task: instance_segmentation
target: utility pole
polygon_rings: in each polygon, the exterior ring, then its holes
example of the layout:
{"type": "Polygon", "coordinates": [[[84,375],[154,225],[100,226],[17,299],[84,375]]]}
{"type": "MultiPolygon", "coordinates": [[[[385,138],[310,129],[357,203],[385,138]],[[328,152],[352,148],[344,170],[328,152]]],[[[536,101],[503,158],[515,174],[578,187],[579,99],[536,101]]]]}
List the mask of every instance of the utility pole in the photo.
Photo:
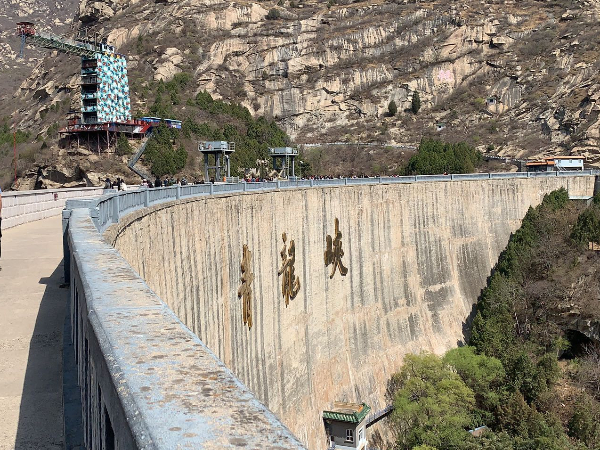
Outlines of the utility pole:
{"type": "Polygon", "coordinates": [[[17,179],[17,157],[16,136],[16,122],[13,122],[13,140],[14,160],[14,182],[16,185],[17,179]]]}

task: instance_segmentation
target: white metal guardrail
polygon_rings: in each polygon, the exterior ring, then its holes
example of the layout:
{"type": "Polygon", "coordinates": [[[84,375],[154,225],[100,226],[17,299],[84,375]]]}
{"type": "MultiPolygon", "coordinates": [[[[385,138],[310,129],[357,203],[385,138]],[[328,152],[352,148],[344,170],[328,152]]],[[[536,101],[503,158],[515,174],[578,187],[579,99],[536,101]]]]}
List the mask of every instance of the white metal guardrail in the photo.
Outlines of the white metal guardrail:
{"type": "Polygon", "coordinates": [[[92,202],[91,211],[91,216],[98,230],[103,233],[109,225],[118,222],[119,218],[138,209],[159,203],[197,196],[264,190],[334,186],[376,184],[414,183],[423,182],[446,182],[472,180],[522,178],[576,176],[587,176],[600,175],[600,170],[586,170],[582,171],[548,172],[513,172],[435,175],[400,176],[394,177],[315,179],[297,179],[293,181],[284,180],[269,182],[202,184],[136,190],[107,194],[92,202]]]}

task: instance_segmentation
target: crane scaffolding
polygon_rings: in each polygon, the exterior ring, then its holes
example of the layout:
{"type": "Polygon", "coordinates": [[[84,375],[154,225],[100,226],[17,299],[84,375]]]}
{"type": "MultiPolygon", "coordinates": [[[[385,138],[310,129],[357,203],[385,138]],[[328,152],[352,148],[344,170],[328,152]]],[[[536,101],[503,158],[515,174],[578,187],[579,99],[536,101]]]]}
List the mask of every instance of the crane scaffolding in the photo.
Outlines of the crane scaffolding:
{"type": "Polygon", "coordinates": [[[21,57],[26,43],[40,47],[54,50],[81,58],[81,102],[79,111],[71,111],[67,121],[67,126],[59,130],[61,137],[68,137],[70,141],[75,138],[79,147],[80,139],[87,140],[88,146],[97,145],[98,151],[104,146],[110,151],[111,141],[115,142],[119,134],[124,134],[129,137],[141,139],[150,135],[155,127],[162,123],[171,128],[181,128],[181,122],[177,120],[146,117],[132,120],[129,92],[126,57],[116,51],[115,47],[109,44],[96,32],[90,32],[87,28],[80,31],[75,39],[58,36],[38,30],[33,22],[18,22],[16,32],[21,40],[21,57]]]}
{"type": "Polygon", "coordinates": [[[55,49],[64,53],[84,57],[92,58],[97,53],[115,52],[115,48],[97,40],[99,34],[94,32],[94,41],[87,39],[87,30],[84,31],[85,36],[75,40],[63,37],[57,36],[53,34],[37,30],[35,26],[32,22],[21,22],[17,24],[17,34],[21,39],[20,57],[22,58],[27,40],[31,43],[39,47],[51,49],[55,49]]]}

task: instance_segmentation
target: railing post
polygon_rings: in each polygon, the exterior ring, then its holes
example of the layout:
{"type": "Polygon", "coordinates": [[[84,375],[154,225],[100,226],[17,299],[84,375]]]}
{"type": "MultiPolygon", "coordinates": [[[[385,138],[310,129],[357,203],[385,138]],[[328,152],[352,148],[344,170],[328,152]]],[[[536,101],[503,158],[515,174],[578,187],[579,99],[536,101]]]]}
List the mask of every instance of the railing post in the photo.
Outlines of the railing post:
{"type": "Polygon", "coordinates": [[[247,190],[247,182],[244,181],[243,186],[243,192],[246,192],[247,190]]]}
{"type": "Polygon", "coordinates": [[[281,187],[280,180],[277,180],[277,189],[280,189],[281,187]]]}
{"type": "Polygon", "coordinates": [[[176,199],[180,199],[181,197],[181,187],[180,185],[176,185],[176,199]]]}
{"type": "Polygon", "coordinates": [[[314,179],[311,178],[310,181],[310,187],[314,187],[314,179]]]}
{"type": "Polygon", "coordinates": [[[209,194],[212,195],[214,194],[214,184],[212,183],[210,183],[210,189],[209,194]]]}
{"type": "Polygon", "coordinates": [[[119,219],[119,194],[118,194],[112,197],[112,204],[113,208],[112,213],[112,222],[114,223],[118,223],[119,219]]]}
{"type": "Polygon", "coordinates": [[[145,190],[144,205],[145,207],[149,207],[150,202],[150,198],[149,194],[150,190],[148,189],[145,190]]]}
{"type": "Polygon", "coordinates": [[[347,185],[348,183],[348,179],[346,176],[344,179],[344,185],[347,185]]]}
{"type": "Polygon", "coordinates": [[[68,240],[68,227],[69,221],[71,214],[72,210],[67,210],[65,206],[65,208],[62,212],[62,219],[63,241],[63,266],[64,284],[70,284],[70,252],[68,240]]]}

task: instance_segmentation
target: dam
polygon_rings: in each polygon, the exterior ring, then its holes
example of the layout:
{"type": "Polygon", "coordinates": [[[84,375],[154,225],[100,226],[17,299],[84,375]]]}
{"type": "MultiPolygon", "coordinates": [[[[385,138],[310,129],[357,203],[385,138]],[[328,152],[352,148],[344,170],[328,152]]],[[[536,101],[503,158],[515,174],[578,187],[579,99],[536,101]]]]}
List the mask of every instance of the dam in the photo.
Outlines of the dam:
{"type": "Polygon", "coordinates": [[[427,351],[439,353],[463,343],[475,302],[498,257],[530,206],[538,205],[545,194],[564,186],[572,198],[588,198],[594,194],[595,177],[590,173],[530,176],[523,173],[379,180],[369,183],[330,179],[337,185],[304,184],[236,187],[205,185],[111,195],[90,202],[72,202],[65,214],[72,295],[73,335],[78,356],[85,428],[89,428],[89,442],[118,442],[117,448],[223,448],[239,446],[250,448],[327,448],[321,413],[335,401],[365,402],[376,410],[385,406],[384,394],[388,377],[400,368],[405,353],[427,351]]]}

